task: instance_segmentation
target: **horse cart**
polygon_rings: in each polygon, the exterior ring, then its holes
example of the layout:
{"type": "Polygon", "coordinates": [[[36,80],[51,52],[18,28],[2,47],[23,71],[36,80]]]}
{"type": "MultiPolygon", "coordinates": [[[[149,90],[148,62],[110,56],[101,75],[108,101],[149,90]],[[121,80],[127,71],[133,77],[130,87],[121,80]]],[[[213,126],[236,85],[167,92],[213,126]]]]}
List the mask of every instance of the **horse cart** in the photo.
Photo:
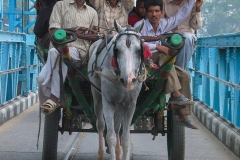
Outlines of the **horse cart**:
{"type": "MultiPolygon", "coordinates": [[[[167,56],[165,63],[156,70],[149,69],[142,64],[139,72],[144,72],[145,78],[140,82],[135,82],[143,84],[138,95],[136,103],[136,108],[131,122],[132,128],[129,133],[141,133],[150,134],[153,136],[153,140],[160,134],[163,136],[167,136],[167,140],[168,160],[183,160],[185,152],[185,128],[176,124],[176,117],[171,109],[166,106],[166,96],[163,90],[165,82],[173,66],[177,54],[181,49],[184,44],[182,36],[178,34],[166,34],[158,37],[151,38],[141,37],[140,41],[145,38],[145,41],[161,40],[162,44],[174,50],[177,50],[177,52],[167,56]]],[[[97,132],[96,122],[96,115],[94,112],[94,103],[91,91],[91,87],[101,94],[101,89],[91,81],[89,81],[89,77],[92,73],[89,70],[89,65],[87,70],[87,65],[78,68],[72,60],[68,58],[67,54],[61,51],[63,62],[69,67],[69,73],[67,79],[62,85],[64,89],[61,95],[61,107],[51,114],[45,115],[42,160],[52,160],[57,159],[58,132],[62,133],[67,132],[71,135],[74,132],[97,132]],[[84,129],[83,122],[91,124],[92,128],[88,129],[84,129]]],[[[112,41],[108,35],[91,35],[83,34],[75,30],[65,29],[61,30],[57,30],[51,40],[56,49],[67,47],[68,43],[73,41],[77,38],[88,40],[95,40],[102,39],[108,43],[112,41]]],[[[131,32],[122,31],[119,35],[128,36],[133,36],[137,37],[137,33],[133,34],[134,30],[130,29],[131,32]]],[[[45,63],[43,56],[47,53],[38,49],[37,53],[41,62],[45,63]]],[[[116,37],[114,44],[118,43],[118,39],[116,37]]],[[[107,45],[102,47],[102,50],[106,49],[107,45]]],[[[143,50],[139,54],[143,54],[143,50]]],[[[118,56],[115,57],[117,60],[118,56]]]]}

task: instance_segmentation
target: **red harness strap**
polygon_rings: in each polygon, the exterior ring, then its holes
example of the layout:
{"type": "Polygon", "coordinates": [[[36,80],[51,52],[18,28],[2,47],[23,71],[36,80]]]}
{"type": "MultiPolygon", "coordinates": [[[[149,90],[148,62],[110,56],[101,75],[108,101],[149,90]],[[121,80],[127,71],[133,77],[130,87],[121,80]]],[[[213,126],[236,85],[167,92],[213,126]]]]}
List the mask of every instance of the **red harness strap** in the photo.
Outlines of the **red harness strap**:
{"type": "Polygon", "coordinates": [[[116,68],[117,68],[115,56],[114,58],[113,56],[110,63],[111,67],[116,68]]]}
{"type": "Polygon", "coordinates": [[[150,58],[152,55],[152,54],[148,45],[144,43],[143,48],[144,59],[150,58]]]}

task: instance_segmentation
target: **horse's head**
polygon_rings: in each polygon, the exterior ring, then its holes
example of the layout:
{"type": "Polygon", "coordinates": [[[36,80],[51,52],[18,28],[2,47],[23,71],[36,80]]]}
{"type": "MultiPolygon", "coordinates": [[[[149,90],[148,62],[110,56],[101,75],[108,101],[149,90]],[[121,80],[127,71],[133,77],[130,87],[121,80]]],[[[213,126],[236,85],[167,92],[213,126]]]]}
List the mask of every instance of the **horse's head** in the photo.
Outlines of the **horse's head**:
{"type": "Polygon", "coordinates": [[[120,82],[123,86],[129,90],[132,90],[135,86],[138,80],[137,79],[142,69],[143,61],[143,45],[138,33],[140,32],[144,24],[144,22],[135,29],[129,26],[122,28],[114,19],[114,26],[117,33],[118,33],[116,37],[114,51],[114,56],[116,60],[118,69],[119,71],[119,78],[120,82]]]}

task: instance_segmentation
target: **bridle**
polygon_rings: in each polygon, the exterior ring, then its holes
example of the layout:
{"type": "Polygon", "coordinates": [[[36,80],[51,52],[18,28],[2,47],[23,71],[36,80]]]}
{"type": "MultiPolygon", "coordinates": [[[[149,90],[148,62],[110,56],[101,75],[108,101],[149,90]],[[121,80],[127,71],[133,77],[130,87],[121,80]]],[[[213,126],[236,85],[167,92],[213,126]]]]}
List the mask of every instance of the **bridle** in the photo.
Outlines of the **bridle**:
{"type": "Polygon", "coordinates": [[[119,66],[117,62],[118,51],[116,45],[118,40],[122,35],[126,35],[128,36],[126,42],[127,47],[129,44],[129,47],[131,43],[130,38],[129,36],[132,35],[136,36],[139,42],[140,46],[140,51],[141,61],[139,66],[138,73],[137,75],[141,75],[143,74],[142,71],[144,61],[143,42],[137,32],[133,29],[128,26],[127,25],[127,29],[120,33],[119,32],[115,40],[113,52],[113,57],[114,57],[117,68],[117,73],[115,73],[119,75],[121,71],[120,72],[119,66]]]}

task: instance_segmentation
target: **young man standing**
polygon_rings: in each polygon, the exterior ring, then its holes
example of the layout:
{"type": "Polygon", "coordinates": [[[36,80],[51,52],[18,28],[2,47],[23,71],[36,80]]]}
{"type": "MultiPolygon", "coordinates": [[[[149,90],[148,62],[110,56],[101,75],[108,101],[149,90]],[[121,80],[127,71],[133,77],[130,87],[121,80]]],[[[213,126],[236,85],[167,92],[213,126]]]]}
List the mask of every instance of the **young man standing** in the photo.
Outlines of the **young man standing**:
{"type": "MultiPolygon", "coordinates": [[[[183,22],[173,29],[171,31],[175,33],[180,33],[186,38],[185,40],[185,44],[182,50],[178,55],[176,59],[175,65],[176,65],[184,69],[186,69],[187,66],[194,52],[194,46],[197,40],[195,33],[196,30],[202,27],[202,21],[201,10],[200,8],[203,2],[204,1],[199,0],[195,0],[196,2],[191,12],[183,22]]],[[[163,0],[165,17],[168,18],[175,15],[188,1],[189,0],[163,0]]]]}

